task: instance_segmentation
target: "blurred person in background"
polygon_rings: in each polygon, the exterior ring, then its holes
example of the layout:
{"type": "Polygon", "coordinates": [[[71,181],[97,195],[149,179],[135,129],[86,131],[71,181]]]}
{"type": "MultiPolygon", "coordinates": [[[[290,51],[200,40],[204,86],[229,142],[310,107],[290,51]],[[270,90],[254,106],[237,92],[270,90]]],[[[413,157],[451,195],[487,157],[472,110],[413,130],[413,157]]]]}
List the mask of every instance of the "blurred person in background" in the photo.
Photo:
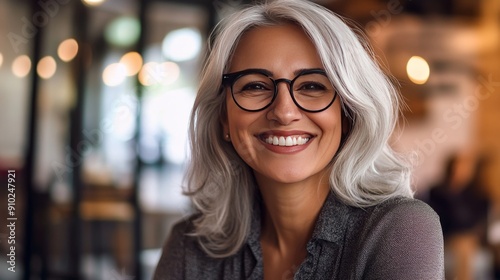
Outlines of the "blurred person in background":
{"type": "Polygon", "coordinates": [[[441,183],[431,188],[429,198],[429,203],[439,215],[443,230],[447,263],[447,279],[456,279],[460,280],[477,279],[477,273],[474,264],[482,245],[486,232],[487,215],[489,208],[489,201],[482,185],[481,174],[485,161],[469,152],[461,152],[451,156],[447,162],[444,178],[441,183]]]}
{"type": "Polygon", "coordinates": [[[190,134],[192,157],[187,175],[187,189],[196,213],[175,225],[166,243],[155,273],[156,279],[444,279],[442,234],[438,216],[427,204],[412,198],[409,166],[388,146],[388,139],[394,129],[399,105],[399,94],[375,62],[372,53],[359,32],[348,27],[343,19],[317,4],[301,0],[276,0],[247,7],[224,19],[213,33],[191,119],[190,134]]]}

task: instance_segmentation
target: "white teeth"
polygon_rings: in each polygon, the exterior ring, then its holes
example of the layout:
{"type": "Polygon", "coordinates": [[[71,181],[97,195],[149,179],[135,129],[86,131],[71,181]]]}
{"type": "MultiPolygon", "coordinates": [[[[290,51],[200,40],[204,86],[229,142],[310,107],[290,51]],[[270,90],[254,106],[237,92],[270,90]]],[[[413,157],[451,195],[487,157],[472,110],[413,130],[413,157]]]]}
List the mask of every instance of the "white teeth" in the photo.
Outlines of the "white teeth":
{"type": "Polygon", "coordinates": [[[282,135],[280,138],[279,136],[279,146],[285,146],[286,142],[285,143],[285,139],[282,135]]]}
{"type": "Polygon", "coordinates": [[[290,146],[303,145],[307,143],[310,139],[311,138],[303,138],[300,136],[286,136],[288,137],[280,136],[281,137],[274,136],[270,136],[265,139],[266,143],[271,144],[277,146],[290,146]]]}

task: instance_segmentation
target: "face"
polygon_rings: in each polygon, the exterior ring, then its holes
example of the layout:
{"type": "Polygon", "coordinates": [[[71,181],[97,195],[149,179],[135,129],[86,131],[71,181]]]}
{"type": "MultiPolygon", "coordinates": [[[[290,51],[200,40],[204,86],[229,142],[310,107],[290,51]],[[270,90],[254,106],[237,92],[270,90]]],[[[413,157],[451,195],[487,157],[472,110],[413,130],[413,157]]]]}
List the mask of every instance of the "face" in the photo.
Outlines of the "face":
{"type": "MultiPolygon", "coordinates": [[[[293,101],[287,83],[278,83],[278,95],[271,105],[262,111],[252,112],[245,111],[238,107],[232,98],[230,87],[226,86],[227,119],[223,123],[224,132],[230,134],[230,140],[238,154],[253,170],[258,182],[284,183],[317,182],[322,178],[328,182],[328,166],[339,147],[342,132],[341,121],[341,110],[339,98],[326,110],[315,113],[309,113],[300,109],[293,101]]],[[[291,24],[266,27],[258,27],[250,30],[243,35],[235,51],[230,67],[229,72],[235,72],[253,68],[264,69],[270,73],[273,79],[294,79],[298,71],[305,69],[324,69],[322,63],[312,42],[300,27],[291,24]]]]}

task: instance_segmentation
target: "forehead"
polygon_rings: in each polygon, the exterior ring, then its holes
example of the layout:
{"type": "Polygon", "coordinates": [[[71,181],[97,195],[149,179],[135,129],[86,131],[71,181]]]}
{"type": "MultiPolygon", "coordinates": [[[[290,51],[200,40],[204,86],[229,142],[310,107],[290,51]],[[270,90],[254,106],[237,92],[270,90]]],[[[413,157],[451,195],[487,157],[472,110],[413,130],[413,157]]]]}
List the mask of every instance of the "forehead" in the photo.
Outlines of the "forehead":
{"type": "Polygon", "coordinates": [[[315,46],[309,37],[300,26],[293,24],[283,24],[279,25],[254,27],[243,34],[237,45],[230,64],[230,71],[236,71],[251,68],[264,68],[272,71],[272,68],[304,68],[321,67],[322,64],[315,46]]]}

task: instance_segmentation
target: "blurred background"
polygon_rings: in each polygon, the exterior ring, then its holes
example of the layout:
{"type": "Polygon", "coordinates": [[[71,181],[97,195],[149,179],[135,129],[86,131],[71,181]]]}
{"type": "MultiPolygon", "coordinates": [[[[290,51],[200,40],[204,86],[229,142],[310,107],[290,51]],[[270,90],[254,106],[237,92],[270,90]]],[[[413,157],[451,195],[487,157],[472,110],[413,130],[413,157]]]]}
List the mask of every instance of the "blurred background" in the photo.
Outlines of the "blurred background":
{"type": "MultiPolygon", "coordinates": [[[[188,119],[195,95],[208,34],[220,18],[250,1],[238,0],[0,0],[0,279],[150,279],[161,253],[161,247],[173,223],[190,213],[189,201],[182,194],[182,178],[188,151],[186,142],[188,119]]],[[[500,279],[500,9],[500,0],[316,0],[320,4],[353,20],[355,25],[364,30],[373,46],[375,55],[386,71],[395,77],[407,106],[401,107],[401,121],[392,138],[394,148],[409,157],[415,168],[413,186],[417,197],[429,203],[440,216],[445,238],[447,279],[500,279]]]]}

